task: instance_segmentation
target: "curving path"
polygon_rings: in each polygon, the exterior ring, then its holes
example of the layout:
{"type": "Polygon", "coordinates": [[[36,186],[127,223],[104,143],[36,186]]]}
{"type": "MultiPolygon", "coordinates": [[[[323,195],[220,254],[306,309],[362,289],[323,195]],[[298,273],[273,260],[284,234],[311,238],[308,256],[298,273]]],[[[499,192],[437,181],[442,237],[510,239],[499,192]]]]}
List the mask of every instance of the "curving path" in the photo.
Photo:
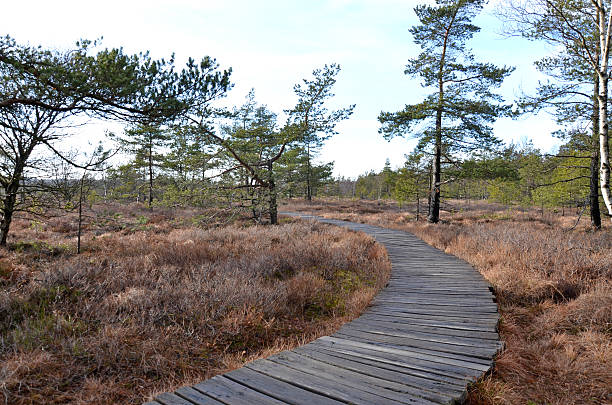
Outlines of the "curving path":
{"type": "Polygon", "coordinates": [[[296,214],[287,214],[342,226],[369,234],[386,247],[392,263],[392,274],[387,287],[380,292],[362,316],[345,325],[334,335],[322,337],[301,347],[249,363],[242,368],[212,378],[196,385],[160,395],[147,405],[296,404],[321,405],[344,404],[442,404],[462,403],[465,397],[467,384],[476,380],[492,367],[494,355],[503,347],[497,332],[498,312],[490,287],[483,277],[466,262],[433,248],[412,234],[373,226],[296,214]]]}

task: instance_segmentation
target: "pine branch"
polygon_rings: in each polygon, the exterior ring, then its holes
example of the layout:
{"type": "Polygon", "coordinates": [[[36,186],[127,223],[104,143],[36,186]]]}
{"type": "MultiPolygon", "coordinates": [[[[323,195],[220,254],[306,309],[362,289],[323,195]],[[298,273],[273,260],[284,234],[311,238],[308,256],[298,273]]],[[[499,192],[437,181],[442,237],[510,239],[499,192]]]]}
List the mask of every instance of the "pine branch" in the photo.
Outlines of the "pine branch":
{"type": "Polygon", "coordinates": [[[567,158],[586,159],[591,159],[591,156],[584,156],[568,155],[550,154],[543,154],[543,156],[551,157],[556,158],[567,158]]]}
{"type": "Polygon", "coordinates": [[[552,186],[557,184],[570,182],[581,179],[588,179],[591,177],[589,176],[578,176],[571,179],[560,180],[558,181],[546,184],[540,184],[535,186],[535,188],[552,186]]]}

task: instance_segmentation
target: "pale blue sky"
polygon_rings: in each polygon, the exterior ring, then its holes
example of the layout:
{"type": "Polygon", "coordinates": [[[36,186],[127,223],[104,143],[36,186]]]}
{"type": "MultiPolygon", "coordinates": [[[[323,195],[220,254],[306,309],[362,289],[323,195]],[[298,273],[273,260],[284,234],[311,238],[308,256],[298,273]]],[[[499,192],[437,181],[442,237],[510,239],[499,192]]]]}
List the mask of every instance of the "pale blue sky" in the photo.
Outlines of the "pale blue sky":
{"type": "MultiPolygon", "coordinates": [[[[340,134],[328,141],[320,159],[335,162],[335,174],[353,177],[368,170],[380,170],[388,157],[394,167],[400,166],[415,142],[402,139],[386,142],[378,133],[377,117],[381,110],[397,111],[407,103],[418,102],[424,93],[417,80],[404,76],[403,71],[407,59],[419,53],[407,29],[417,23],[413,9],[421,0],[372,0],[260,1],[238,0],[219,1],[199,0],[107,1],[103,2],[59,1],[26,1],[5,3],[0,17],[1,35],[8,34],[20,42],[63,48],[70,46],[78,39],[104,37],[103,45],[109,47],[123,46],[129,52],[149,50],[154,57],[166,57],[174,51],[180,61],[190,56],[198,59],[205,55],[213,56],[224,67],[232,67],[235,87],[223,104],[240,104],[250,88],[255,88],[258,101],[279,113],[295,104],[292,86],[324,63],[340,63],[342,68],[335,92],[335,105],[357,104],[354,116],[337,127],[340,134]]],[[[502,93],[509,101],[521,92],[532,90],[541,77],[531,63],[548,52],[547,47],[517,38],[502,38],[498,33],[501,24],[491,11],[494,7],[489,5],[485,13],[475,21],[483,30],[470,44],[481,61],[517,66],[516,70],[503,86],[502,93]]],[[[549,151],[556,141],[548,134],[556,127],[547,114],[514,121],[504,119],[495,125],[496,134],[507,141],[528,137],[538,147],[549,151]]],[[[101,133],[103,128],[89,128],[86,138],[91,139],[94,132],[101,133]]]]}

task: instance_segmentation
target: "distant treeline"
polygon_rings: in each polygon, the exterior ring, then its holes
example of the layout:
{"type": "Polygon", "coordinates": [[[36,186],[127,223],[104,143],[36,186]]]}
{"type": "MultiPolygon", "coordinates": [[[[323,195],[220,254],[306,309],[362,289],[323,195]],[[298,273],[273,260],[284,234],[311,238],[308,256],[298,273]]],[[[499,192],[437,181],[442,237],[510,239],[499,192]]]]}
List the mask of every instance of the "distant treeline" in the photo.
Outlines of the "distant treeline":
{"type": "MultiPolygon", "coordinates": [[[[566,143],[561,146],[557,154],[546,154],[535,148],[531,144],[507,146],[497,153],[476,157],[471,157],[455,164],[447,163],[443,171],[444,175],[442,181],[445,185],[441,195],[442,199],[457,199],[484,200],[510,205],[534,206],[551,208],[563,211],[564,207],[575,207],[581,209],[589,205],[589,157],[590,138],[586,134],[572,133],[567,136],[566,143]]],[[[401,206],[405,204],[427,203],[431,186],[431,157],[421,152],[416,151],[407,156],[405,164],[399,169],[393,170],[388,160],[380,172],[373,171],[360,175],[357,179],[337,178],[320,188],[320,195],[348,198],[367,199],[394,199],[401,206]]]]}

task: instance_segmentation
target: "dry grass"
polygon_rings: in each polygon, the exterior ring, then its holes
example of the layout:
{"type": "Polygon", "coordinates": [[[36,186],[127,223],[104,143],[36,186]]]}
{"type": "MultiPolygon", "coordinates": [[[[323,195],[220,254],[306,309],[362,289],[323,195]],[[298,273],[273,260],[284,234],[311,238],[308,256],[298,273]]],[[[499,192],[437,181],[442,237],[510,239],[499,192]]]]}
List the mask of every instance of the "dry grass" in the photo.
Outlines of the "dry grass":
{"type": "Polygon", "coordinates": [[[331,331],[361,312],[379,288],[386,282],[390,269],[385,250],[368,236],[321,224],[288,221],[277,227],[240,226],[236,225],[203,229],[192,225],[193,212],[158,212],[151,214],[139,208],[115,207],[98,208],[105,213],[89,223],[82,255],[74,254],[74,217],[59,217],[44,224],[23,220],[16,221],[9,249],[0,250],[0,402],[13,404],[108,403],[140,403],[157,393],[198,381],[240,366],[246,361],[300,344],[331,331]]]}
{"type": "Polygon", "coordinates": [[[294,201],[283,210],[297,210],[335,218],[379,225],[412,232],[431,244],[471,263],[494,285],[502,315],[500,326],[501,337],[506,343],[506,350],[498,357],[494,371],[471,388],[468,403],[474,404],[612,404],[612,227],[607,223],[602,231],[592,232],[588,226],[588,218],[583,218],[573,230],[578,216],[562,216],[550,212],[543,215],[537,210],[511,210],[499,205],[452,203],[453,211],[442,212],[443,222],[436,225],[414,221],[413,206],[409,214],[391,203],[347,201],[318,201],[312,205],[294,201]]]}

